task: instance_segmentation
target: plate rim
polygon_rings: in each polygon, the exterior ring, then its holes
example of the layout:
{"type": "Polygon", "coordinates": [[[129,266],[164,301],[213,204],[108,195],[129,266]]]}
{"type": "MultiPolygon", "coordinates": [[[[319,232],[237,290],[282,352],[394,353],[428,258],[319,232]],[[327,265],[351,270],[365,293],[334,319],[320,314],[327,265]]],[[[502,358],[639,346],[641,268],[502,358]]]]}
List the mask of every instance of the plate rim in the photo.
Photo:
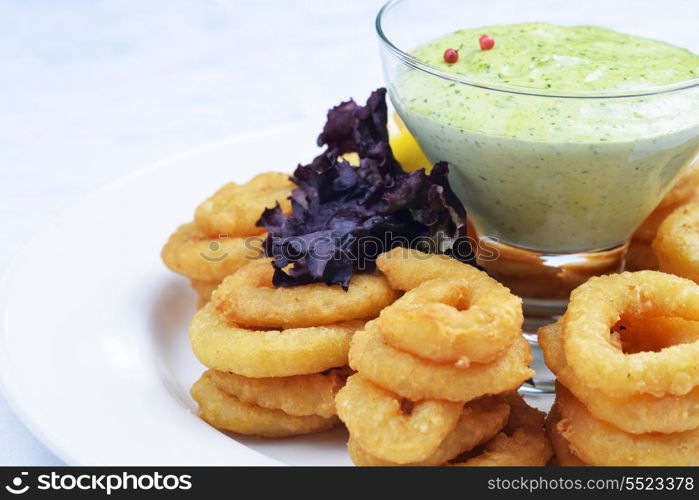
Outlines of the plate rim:
{"type": "MultiPolygon", "coordinates": [[[[0,392],[10,408],[21,423],[30,431],[32,435],[60,460],[67,465],[90,465],[92,464],[68,443],[59,443],[57,437],[46,431],[41,422],[41,416],[32,413],[31,404],[23,399],[21,390],[16,383],[10,361],[11,355],[8,348],[7,341],[9,334],[9,327],[7,323],[7,311],[11,285],[16,276],[20,262],[29,247],[33,245],[49,227],[69,218],[79,211],[81,207],[104,194],[142,177],[167,167],[170,163],[186,159],[206,152],[265,135],[279,133],[298,128],[310,129],[315,124],[308,120],[296,120],[210,141],[146,164],[124,176],[118,177],[69,202],[62,210],[45,221],[20,244],[13,253],[0,278],[0,314],[3,318],[0,322],[0,392]]],[[[272,457],[268,457],[271,465],[287,465],[272,457]]]]}

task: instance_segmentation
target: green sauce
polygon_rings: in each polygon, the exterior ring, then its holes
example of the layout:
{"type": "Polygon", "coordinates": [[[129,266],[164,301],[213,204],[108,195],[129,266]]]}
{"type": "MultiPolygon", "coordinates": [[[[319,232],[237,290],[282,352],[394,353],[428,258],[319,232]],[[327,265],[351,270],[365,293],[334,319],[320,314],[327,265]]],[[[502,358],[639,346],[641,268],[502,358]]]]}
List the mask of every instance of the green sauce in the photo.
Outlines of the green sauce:
{"type": "MultiPolygon", "coordinates": [[[[682,170],[699,153],[699,87],[648,96],[617,98],[571,98],[525,95],[466,85],[403,66],[393,75],[390,91],[395,106],[432,161],[446,160],[451,164],[453,185],[464,201],[480,233],[519,247],[555,252],[567,252],[609,247],[625,241],[672,185],[682,170]]],[[[590,26],[556,26],[539,22],[461,30],[415,48],[411,53],[418,59],[483,86],[518,86],[523,93],[579,93],[600,91],[633,92],[695,78],[699,73],[699,56],[665,43],[590,26]],[[495,39],[494,49],[481,51],[477,40],[484,32],[495,39]],[[445,48],[459,48],[459,61],[450,65],[442,60],[445,48]]]]}
{"type": "Polygon", "coordinates": [[[411,53],[419,59],[433,65],[484,83],[502,83],[538,89],[569,90],[617,90],[646,88],[696,78],[699,74],[698,57],[689,51],[658,41],[628,35],[595,26],[559,26],[542,23],[528,23],[518,25],[494,26],[458,31],[417,48],[411,53]],[[485,32],[496,41],[494,49],[488,51],[480,50],[477,38],[485,32]],[[444,49],[459,48],[459,61],[448,65],[443,58],[444,49]]]}

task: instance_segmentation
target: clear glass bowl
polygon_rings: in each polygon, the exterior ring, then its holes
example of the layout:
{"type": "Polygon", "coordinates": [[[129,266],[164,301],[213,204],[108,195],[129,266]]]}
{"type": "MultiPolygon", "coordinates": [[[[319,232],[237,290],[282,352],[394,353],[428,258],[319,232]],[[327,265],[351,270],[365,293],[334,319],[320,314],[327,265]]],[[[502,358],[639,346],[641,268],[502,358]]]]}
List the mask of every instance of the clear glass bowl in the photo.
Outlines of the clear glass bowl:
{"type": "MultiPolygon", "coordinates": [[[[658,87],[637,90],[580,92],[545,90],[472,81],[447,70],[421,62],[410,55],[411,48],[461,28],[474,28],[482,25],[540,21],[558,24],[593,24],[686,46],[698,40],[691,22],[683,32],[679,12],[653,4],[643,13],[644,1],[614,2],[614,9],[598,9],[584,2],[561,9],[551,8],[552,2],[530,2],[518,12],[510,1],[495,0],[487,2],[395,0],[385,5],[376,19],[385,78],[394,107],[432,161],[449,161],[453,186],[466,205],[478,233],[514,247],[547,253],[564,254],[613,248],[624,244],[647,215],[652,211],[699,150],[699,78],[658,87]],[[531,125],[527,135],[510,133],[510,125],[525,118],[531,125]],[[457,119],[459,114],[468,114],[467,128],[457,119]],[[638,19],[649,19],[648,25],[639,24],[638,19]]],[[[687,9],[697,9],[684,2],[687,9]]]]}
{"type": "MultiPolygon", "coordinates": [[[[506,0],[480,2],[460,0],[392,0],[382,8],[376,20],[384,75],[392,103],[431,161],[448,161],[452,185],[463,202],[480,240],[487,242],[493,259],[481,262],[491,274],[524,298],[526,337],[535,345],[537,326],[550,322],[564,311],[570,291],[593,275],[621,271],[630,236],[658,204],[699,152],[699,78],[653,87],[615,91],[549,90],[472,80],[441,67],[426,64],[409,54],[412,49],[459,29],[537,21],[561,25],[593,25],[664,41],[699,53],[699,34],[694,21],[699,18],[699,2],[621,0],[607,3],[602,10],[597,2],[558,2],[539,0],[517,3],[506,0]]],[[[534,348],[537,387],[532,392],[551,392],[553,378],[544,365],[539,348],[534,348]]]]}

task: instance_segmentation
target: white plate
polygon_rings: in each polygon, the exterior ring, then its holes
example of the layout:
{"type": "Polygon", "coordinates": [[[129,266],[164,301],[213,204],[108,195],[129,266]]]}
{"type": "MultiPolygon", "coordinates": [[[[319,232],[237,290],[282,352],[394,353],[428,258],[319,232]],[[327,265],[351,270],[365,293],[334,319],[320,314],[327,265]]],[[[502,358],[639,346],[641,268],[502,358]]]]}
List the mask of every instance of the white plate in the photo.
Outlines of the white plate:
{"type": "MultiPolygon", "coordinates": [[[[157,164],[102,189],[56,219],[25,246],[0,285],[2,332],[0,339],[0,377],[6,398],[29,428],[62,460],[77,465],[350,465],[344,445],[347,433],[340,429],[312,436],[281,440],[266,440],[229,435],[215,430],[196,417],[195,406],[187,391],[204,369],[189,350],[187,328],[196,300],[186,280],[169,272],[160,261],[160,248],[177,225],[191,219],[194,207],[226,181],[244,182],[259,171],[292,171],[298,162],[308,162],[318,151],[313,145],[319,124],[289,126],[228,140],[157,164]]],[[[545,408],[551,400],[543,397],[534,403],[545,408]]]]}

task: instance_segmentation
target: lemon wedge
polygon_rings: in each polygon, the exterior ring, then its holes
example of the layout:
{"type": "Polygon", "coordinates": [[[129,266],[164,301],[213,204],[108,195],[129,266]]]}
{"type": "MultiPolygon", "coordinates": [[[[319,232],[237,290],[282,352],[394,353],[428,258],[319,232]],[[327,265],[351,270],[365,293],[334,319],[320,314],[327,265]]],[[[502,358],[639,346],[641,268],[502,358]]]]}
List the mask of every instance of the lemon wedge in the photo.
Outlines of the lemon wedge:
{"type": "Polygon", "coordinates": [[[397,113],[393,113],[392,122],[389,128],[390,132],[390,138],[389,142],[394,155],[405,171],[413,171],[424,167],[428,173],[432,169],[432,164],[419,145],[414,137],[407,128],[397,113]]]}

